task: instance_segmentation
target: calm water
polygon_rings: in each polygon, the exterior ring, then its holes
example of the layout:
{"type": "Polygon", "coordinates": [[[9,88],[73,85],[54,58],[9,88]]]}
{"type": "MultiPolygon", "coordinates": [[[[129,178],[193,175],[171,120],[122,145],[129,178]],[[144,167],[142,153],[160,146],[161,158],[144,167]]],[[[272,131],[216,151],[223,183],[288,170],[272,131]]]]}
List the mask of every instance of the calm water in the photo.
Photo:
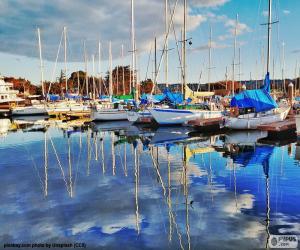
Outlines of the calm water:
{"type": "Polygon", "coordinates": [[[85,243],[88,249],[254,249],[265,248],[271,234],[300,234],[300,150],[295,143],[279,147],[257,143],[257,139],[267,136],[259,132],[244,133],[238,132],[223,135],[199,135],[189,136],[189,130],[182,128],[161,128],[155,131],[145,128],[131,126],[126,122],[100,123],[75,129],[65,124],[52,122],[43,126],[41,121],[32,126],[23,121],[11,121],[1,119],[0,124],[0,238],[1,248],[7,243],[85,243]]]}

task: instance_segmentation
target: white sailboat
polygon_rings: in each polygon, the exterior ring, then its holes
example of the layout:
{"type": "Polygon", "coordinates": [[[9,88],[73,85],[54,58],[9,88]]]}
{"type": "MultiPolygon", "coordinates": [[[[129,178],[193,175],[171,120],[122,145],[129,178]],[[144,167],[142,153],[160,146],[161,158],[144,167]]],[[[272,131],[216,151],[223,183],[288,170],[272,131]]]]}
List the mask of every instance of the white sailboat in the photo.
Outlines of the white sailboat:
{"type": "MultiPolygon", "coordinates": [[[[210,105],[212,106],[207,108],[210,110],[203,109],[199,106],[195,105],[194,107],[192,106],[183,105],[181,108],[170,108],[158,107],[150,108],[149,110],[156,122],[160,125],[182,125],[187,123],[192,120],[199,119],[205,119],[221,117],[222,115],[222,111],[218,109],[215,105],[210,105]]],[[[186,44],[187,40],[186,35],[186,31],[187,23],[186,25],[187,13],[187,0],[184,0],[184,18],[183,37],[182,41],[183,45],[183,51],[182,60],[183,68],[182,77],[184,89],[183,94],[185,100],[190,97],[194,98],[200,96],[204,97],[205,95],[210,96],[214,94],[213,92],[202,93],[200,92],[194,92],[187,86],[186,75],[186,44]]],[[[166,38],[164,49],[166,48],[167,40],[166,38]]],[[[171,20],[172,22],[173,17],[172,13],[171,20]]],[[[168,28],[170,29],[170,27],[171,21],[168,28]]]]}
{"type": "Polygon", "coordinates": [[[231,101],[232,112],[231,116],[225,118],[224,126],[233,129],[256,129],[259,125],[268,124],[275,122],[283,121],[287,116],[290,110],[290,106],[279,107],[274,100],[270,95],[270,90],[269,67],[270,63],[271,43],[271,31],[272,19],[271,15],[272,7],[272,0],[269,0],[268,23],[268,40],[267,63],[267,72],[263,89],[250,90],[246,90],[234,96],[231,101]]]}
{"type": "MultiPolygon", "coordinates": [[[[31,103],[31,105],[27,106],[17,106],[13,108],[12,109],[11,111],[12,115],[18,116],[29,115],[42,115],[47,114],[46,105],[43,103],[39,103],[37,104],[31,103]]],[[[41,82],[42,88],[43,98],[45,97],[44,82],[43,65],[42,54],[41,37],[40,33],[40,29],[38,27],[37,31],[38,37],[39,50],[40,62],[41,78],[41,82]]]]}
{"type": "Polygon", "coordinates": [[[113,91],[112,72],[112,58],[111,45],[111,41],[109,44],[109,62],[110,66],[109,77],[109,94],[110,98],[109,102],[97,103],[93,105],[91,112],[91,119],[94,121],[112,121],[123,120],[127,120],[127,117],[126,110],[122,104],[118,103],[113,103],[112,100],[113,91]]]}

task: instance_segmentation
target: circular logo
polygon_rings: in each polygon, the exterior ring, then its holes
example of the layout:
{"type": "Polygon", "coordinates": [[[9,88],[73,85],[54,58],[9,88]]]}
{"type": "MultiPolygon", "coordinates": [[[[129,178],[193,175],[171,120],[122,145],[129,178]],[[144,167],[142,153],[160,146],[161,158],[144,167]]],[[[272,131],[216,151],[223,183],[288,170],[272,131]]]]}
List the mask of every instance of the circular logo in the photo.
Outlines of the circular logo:
{"type": "Polygon", "coordinates": [[[276,238],[274,236],[271,240],[271,242],[272,246],[276,246],[278,242],[276,238]]]}

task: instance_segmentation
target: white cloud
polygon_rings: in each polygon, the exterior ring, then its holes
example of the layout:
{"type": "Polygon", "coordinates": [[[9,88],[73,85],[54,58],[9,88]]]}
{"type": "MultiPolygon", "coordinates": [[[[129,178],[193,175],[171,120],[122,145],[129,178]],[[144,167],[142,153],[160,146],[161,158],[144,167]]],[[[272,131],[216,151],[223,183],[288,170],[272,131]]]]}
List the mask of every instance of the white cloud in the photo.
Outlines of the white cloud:
{"type": "MultiPolygon", "coordinates": [[[[216,43],[218,42],[212,41],[211,46],[212,49],[222,49],[229,48],[230,46],[226,44],[216,43]]],[[[210,49],[209,48],[209,44],[205,44],[207,45],[202,45],[197,47],[191,50],[197,51],[201,51],[210,49]]]]}
{"type": "MultiPolygon", "coordinates": [[[[130,1],[108,0],[103,0],[99,1],[93,0],[86,4],[86,1],[80,0],[66,1],[68,0],[54,0],[50,1],[42,0],[38,1],[30,0],[2,0],[0,4],[0,14],[1,38],[0,51],[9,53],[34,57],[38,56],[36,32],[37,27],[41,27],[44,57],[49,60],[55,60],[56,53],[58,46],[63,26],[68,26],[68,31],[69,49],[68,60],[82,60],[83,56],[83,40],[87,39],[88,54],[97,53],[97,41],[101,39],[103,46],[103,52],[106,57],[108,44],[111,39],[114,55],[119,54],[121,44],[124,44],[126,52],[130,50],[130,30],[131,26],[130,7],[130,1]]],[[[137,46],[138,50],[143,51],[149,48],[149,43],[153,42],[155,36],[159,39],[163,37],[164,33],[164,3],[159,0],[148,1],[146,0],[138,0],[135,5],[135,21],[137,46]]],[[[189,14],[187,19],[189,31],[193,31],[206,20],[206,16],[199,14],[189,14]]],[[[193,1],[189,7],[194,6],[200,6],[210,7],[220,6],[229,0],[216,0],[212,1],[204,0],[193,1]]],[[[183,19],[183,7],[181,3],[177,8],[174,18],[174,22],[176,26],[182,25],[183,19]]]]}
{"type": "Polygon", "coordinates": [[[267,17],[268,16],[268,12],[269,11],[265,10],[263,11],[262,12],[262,16],[267,17]]]}
{"type": "Polygon", "coordinates": [[[288,15],[292,12],[289,10],[285,10],[287,9],[283,10],[283,14],[286,15],[288,15]]]}
{"type": "Polygon", "coordinates": [[[193,6],[204,7],[214,7],[221,6],[230,1],[231,0],[194,0],[190,1],[193,6]]]}

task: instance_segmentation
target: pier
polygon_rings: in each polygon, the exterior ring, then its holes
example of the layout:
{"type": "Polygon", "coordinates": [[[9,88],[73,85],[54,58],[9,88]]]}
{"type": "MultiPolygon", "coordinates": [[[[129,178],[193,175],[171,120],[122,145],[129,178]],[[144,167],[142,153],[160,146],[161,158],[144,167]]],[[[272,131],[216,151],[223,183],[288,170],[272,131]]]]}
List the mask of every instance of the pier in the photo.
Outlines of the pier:
{"type": "Polygon", "coordinates": [[[194,120],[188,122],[188,125],[193,127],[195,130],[202,131],[211,131],[220,130],[221,128],[220,124],[223,122],[223,118],[221,117],[217,117],[219,118],[202,119],[198,119],[194,120]]]}
{"type": "Polygon", "coordinates": [[[279,139],[286,139],[288,135],[288,137],[292,137],[296,136],[296,122],[294,117],[292,116],[291,116],[287,119],[283,121],[270,123],[271,124],[260,125],[256,128],[259,130],[266,131],[268,132],[268,136],[266,139],[270,140],[279,139]]]}

